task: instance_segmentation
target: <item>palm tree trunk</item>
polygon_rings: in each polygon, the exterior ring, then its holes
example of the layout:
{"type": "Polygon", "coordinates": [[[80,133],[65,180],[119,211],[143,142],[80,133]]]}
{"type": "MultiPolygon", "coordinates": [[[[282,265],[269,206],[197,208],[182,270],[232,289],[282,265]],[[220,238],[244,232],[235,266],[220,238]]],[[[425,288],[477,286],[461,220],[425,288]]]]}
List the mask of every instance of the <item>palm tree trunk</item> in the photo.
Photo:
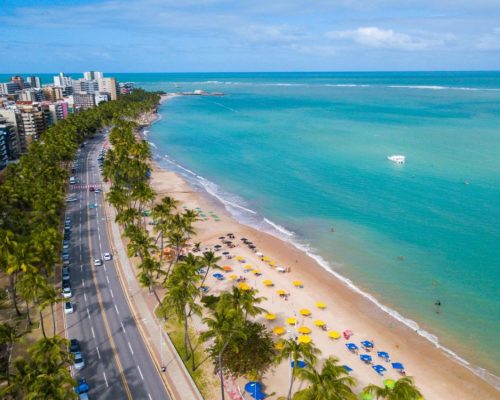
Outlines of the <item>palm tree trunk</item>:
{"type": "Polygon", "coordinates": [[[159,305],[160,303],[161,305],[161,299],[160,299],[156,290],[154,286],[154,284],[152,284],[151,287],[154,295],[159,305]]]}
{"type": "Polygon", "coordinates": [[[297,363],[298,362],[294,362],[294,368],[292,368],[290,379],[289,389],[287,397],[287,400],[291,400],[292,394],[292,388],[294,381],[294,377],[295,367],[297,363]]]}
{"type": "Polygon", "coordinates": [[[53,336],[56,336],[56,321],[55,316],[54,303],[51,303],[52,323],[53,321],[53,336]]]}
{"type": "Polygon", "coordinates": [[[27,318],[29,326],[31,327],[32,323],[30,315],[29,306],[28,301],[25,301],[27,314],[27,318]]]}
{"type": "Polygon", "coordinates": [[[221,400],[225,400],[224,380],[223,373],[223,364],[222,357],[223,353],[226,349],[229,344],[230,340],[230,337],[226,342],[221,350],[218,355],[218,366],[220,379],[221,385],[221,400]]]}
{"type": "Polygon", "coordinates": [[[48,337],[46,335],[46,334],[44,326],[44,323],[42,311],[40,310],[39,312],[40,320],[42,331],[44,338],[48,337]]]}
{"type": "Polygon", "coordinates": [[[16,296],[17,298],[17,295],[15,285],[15,278],[13,274],[9,275],[9,283],[12,296],[12,300],[16,313],[18,317],[22,315],[18,307],[16,296]]]}

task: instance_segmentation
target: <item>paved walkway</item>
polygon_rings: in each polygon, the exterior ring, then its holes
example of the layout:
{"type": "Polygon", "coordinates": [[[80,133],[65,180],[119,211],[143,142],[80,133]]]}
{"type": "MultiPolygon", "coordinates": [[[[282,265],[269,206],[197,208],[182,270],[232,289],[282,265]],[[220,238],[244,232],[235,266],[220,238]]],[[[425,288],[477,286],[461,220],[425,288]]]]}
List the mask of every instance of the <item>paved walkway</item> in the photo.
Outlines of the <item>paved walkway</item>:
{"type": "MultiPolygon", "coordinates": [[[[116,211],[105,202],[105,214],[107,218],[107,224],[113,249],[113,254],[117,259],[119,276],[138,327],[161,375],[173,399],[178,400],[203,400],[202,396],[184,365],[170,339],[154,315],[152,303],[147,297],[152,295],[145,289],[141,288],[136,279],[136,273],[129,259],[121,237],[119,226],[115,222],[116,211]]],[[[106,194],[109,188],[105,185],[106,194]]]]}

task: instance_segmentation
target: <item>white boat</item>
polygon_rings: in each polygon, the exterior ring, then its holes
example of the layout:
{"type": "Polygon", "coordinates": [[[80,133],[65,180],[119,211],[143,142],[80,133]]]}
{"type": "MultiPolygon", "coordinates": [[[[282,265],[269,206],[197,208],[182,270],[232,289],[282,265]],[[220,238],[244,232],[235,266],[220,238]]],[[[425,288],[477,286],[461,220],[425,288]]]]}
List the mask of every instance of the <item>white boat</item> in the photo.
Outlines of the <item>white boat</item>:
{"type": "Polygon", "coordinates": [[[404,164],[406,159],[404,155],[390,155],[392,156],[388,156],[387,159],[397,164],[404,164]]]}

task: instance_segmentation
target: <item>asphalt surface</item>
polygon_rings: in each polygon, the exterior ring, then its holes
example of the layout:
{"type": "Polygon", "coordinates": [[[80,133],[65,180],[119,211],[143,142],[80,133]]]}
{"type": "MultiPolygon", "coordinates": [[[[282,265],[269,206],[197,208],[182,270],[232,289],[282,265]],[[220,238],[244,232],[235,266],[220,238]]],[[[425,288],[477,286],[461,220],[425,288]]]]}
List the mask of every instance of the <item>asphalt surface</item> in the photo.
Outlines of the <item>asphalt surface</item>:
{"type": "Polygon", "coordinates": [[[64,315],[68,339],[79,339],[86,365],[79,371],[73,368],[74,376],[78,378],[84,377],[92,388],[88,394],[91,399],[169,399],[166,389],[140,335],[128,305],[116,271],[114,260],[104,261],[103,254],[107,252],[112,253],[103,208],[103,194],[88,191],[90,186],[101,188],[102,181],[97,160],[98,155],[105,141],[104,135],[99,135],[95,138],[87,141],[87,145],[78,154],[75,176],[77,183],[71,186],[68,197],[76,197],[79,201],[67,203],[67,215],[72,219],[72,231],[70,249],[72,301],[75,311],[71,314],[64,315]],[[94,261],[97,257],[102,259],[102,266],[94,266],[94,261]],[[93,208],[88,206],[95,203],[93,208]]]}

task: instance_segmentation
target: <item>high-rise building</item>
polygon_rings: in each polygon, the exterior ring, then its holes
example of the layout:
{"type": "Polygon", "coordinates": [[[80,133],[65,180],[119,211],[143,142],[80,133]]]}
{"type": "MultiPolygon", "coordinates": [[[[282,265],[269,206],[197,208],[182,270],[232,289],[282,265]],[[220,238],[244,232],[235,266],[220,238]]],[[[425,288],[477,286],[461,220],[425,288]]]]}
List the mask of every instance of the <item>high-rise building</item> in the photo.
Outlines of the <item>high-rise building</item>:
{"type": "Polygon", "coordinates": [[[96,92],[98,93],[94,93],[95,99],[95,105],[99,105],[99,103],[108,101],[110,100],[110,96],[108,93],[104,92],[96,92]]]}
{"type": "Polygon", "coordinates": [[[14,82],[8,82],[6,83],[0,83],[0,94],[5,95],[13,95],[18,91],[20,90],[18,84],[14,82]]]}
{"type": "Polygon", "coordinates": [[[51,116],[52,123],[55,123],[61,120],[66,118],[68,114],[68,105],[67,103],[62,101],[57,101],[59,102],[49,104],[49,106],[48,106],[51,116]]]}
{"type": "Polygon", "coordinates": [[[38,106],[31,102],[27,102],[17,101],[16,105],[21,117],[18,126],[19,131],[23,133],[27,146],[28,146],[34,141],[38,140],[43,131],[47,129],[47,118],[43,110],[38,106]]]}
{"type": "Polygon", "coordinates": [[[83,72],[84,79],[89,80],[98,80],[103,78],[103,74],[102,72],[94,71],[83,72]]]}
{"type": "Polygon", "coordinates": [[[42,90],[40,89],[23,89],[19,94],[19,100],[21,101],[42,102],[44,98],[44,94],[42,90]]]}
{"type": "Polygon", "coordinates": [[[17,133],[16,128],[5,119],[4,117],[0,116],[0,170],[4,168],[10,160],[14,160],[20,156],[20,151],[17,133]]]}
{"type": "Polygon", "coordinates": [[[61,72],[58,76],[55,76],[53,77],[54,81],[54,85],[63,88],[72,86],[72,78],[67,76],[65,76],[65,74],[61,72]]]}
{"type": "Polygon", "coordinates": [[[14,107],[7,108],[0,108],[0,118],[4,118],[9,125],[13,126],[17,135],[17,143],[16,147],[19,153],[25,153],[27,150],[27,146],[26,139],[24,135],[24,132],[22,128],[22,119],[20,113],[18,109],[14,107]]]}
{"type": "Polygon", "coordinates": [[[39,77],[37,76],[30,76],[26,78],[26,81],[30,84],[31,88],[41,88],[41,81],[39,77]]]}
{"type": "Polygon", "coordinates": [[[46,86],[43,90],[45,100],[52,101],[50,102],[55,102],[59,100],[62,100],[64,95],[63,93],[63,89],[60,87],[50,86],[46,86]]]}
{"type": "Polygon", "coordinates": [[[11,78],[11,82],[15,83],[17,86],[19,91],[20,90],[31,87],[30,86],[29,83],[24,81],[24,78],[20,76],[14,76],[11,78]]]}
{"type": "Polygon", "coordinates": [[[73,92],[76,93],[94,93],[99,91],[99,86],[97,81],[95,80],[79,79],[73,81],[73,92]]]}
{"type": "Polygon", "coordinates": [[[95,106],[95,97],[93,93],[74,93],[73,96],[74,107],[77,111],[78,109],[83,110],[91,108],[95,106]]]}
{"type": "Polygon", "coordinates": [[[109,93],[111,101],[112,100],[116,100],[120,92],[119,89],[120,91],[119,85],[115,78],[103,78],[99,79],[99,91],[109,93]]]}

